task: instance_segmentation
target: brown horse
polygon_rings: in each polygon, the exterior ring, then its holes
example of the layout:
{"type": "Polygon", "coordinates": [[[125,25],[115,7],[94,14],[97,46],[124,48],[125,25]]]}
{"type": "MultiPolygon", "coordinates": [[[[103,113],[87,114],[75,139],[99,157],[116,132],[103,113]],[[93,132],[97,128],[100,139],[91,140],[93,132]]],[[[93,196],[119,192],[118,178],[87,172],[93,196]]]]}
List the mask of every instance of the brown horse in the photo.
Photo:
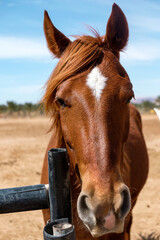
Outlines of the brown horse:
{"type": "MultiPolygon", "coordinates": [[[[66,147],[68,152],[71,170],[73,221],[76,228],[76,240],[90,240],[96,237],[100,240],[126,240],[130,239],[130,229],[132,221],[132,209],[136,203],[137,197],[146,180],[148,171],[148,159],[146,147],[143,136],[141,120],[139,112],[129,103],[134,96],[130,80],[125,70],[121,65],[119,61],[119,52],[126,46],[129,32],[126,17],[120,8],[113,3],[112,12],[107,24],[106,35],[101,37],[95,32],[95,37],[87,36],[78,37],[72,42],[53,25],[46,11],[44,17],[44,30],[47,41],[48,47],[54,55],[60,59],[51,76],[46,85],[46,91],[43,100],[44,105],[47,112],[51,112],[53,119],[53,123],[52,127],[53,133],[47,149],[43,167],[41,183],[47,183],[48,179],[47,158],[47,151],[51,148],[66,147]]],[[[46,222],[49,218],[49,211],[44,211],[44,218],[46,222]]]]}

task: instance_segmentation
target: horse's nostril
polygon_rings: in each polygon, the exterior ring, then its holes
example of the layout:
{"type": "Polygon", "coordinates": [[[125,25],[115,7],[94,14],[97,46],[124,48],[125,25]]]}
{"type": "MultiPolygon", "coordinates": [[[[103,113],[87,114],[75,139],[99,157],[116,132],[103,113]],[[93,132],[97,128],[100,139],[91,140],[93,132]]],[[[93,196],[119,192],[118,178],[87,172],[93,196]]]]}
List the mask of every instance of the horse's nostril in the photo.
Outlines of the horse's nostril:
{"type": "Polygon", "coordinates": [[[79,200],[79,208],[84,212],[85,212],[89,209],[86,202],[87,196],[86,195],[82,195],[79,200]]]}
{"type": "Polygon", "coordinates": [[[122,203],[120,207],[120,210],[119,215],[120,219],[124,218],[128,213],[130,209],[131,205],[131,202],[129,190],[126,188],[121,192],[122,199],[122,203]]]}
{"type": "Polygon", "coordinates": [[[87,195],[83,194],[81,194],[78,199],[77,206],[78,214],[80,218],[89,228],[93,227],[96,223],[96,218],[91,208],[89,207],[91,207],[88,202],[89,198],[87,195]]]}

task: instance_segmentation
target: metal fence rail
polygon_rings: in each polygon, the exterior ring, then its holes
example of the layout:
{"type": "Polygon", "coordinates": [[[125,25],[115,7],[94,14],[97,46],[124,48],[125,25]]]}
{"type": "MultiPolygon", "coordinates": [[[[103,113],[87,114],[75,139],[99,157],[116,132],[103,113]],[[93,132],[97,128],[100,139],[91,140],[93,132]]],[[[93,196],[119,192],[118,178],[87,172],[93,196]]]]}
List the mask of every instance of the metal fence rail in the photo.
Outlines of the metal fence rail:
{"type": "Polygon", "coordinates": [[[45,227],[43,232],[44,240],[58,239],[61,240],[75,240],[75,234],[74,227],[72,224],[71,201],[70,188],[70,181],[69,166],[67,158],[67,154],[66,149],[61,148],[59,149],[50,149],[48,153],[49,184],[48,186],[43,184],[12,188],[4,189],[0,189],[0,214],[4,213],[8,213],[26,211],[50,208],[50,219],[45,227]]]}
{"type": "Polygon", "coordinates": [[[0,190],[0,214],[4,213],[8,213],[26,211],[34,210],[43,209],[49,208],[49,202],[48,189],[48,185],[45,185],[41,184],[39,185],[35,185],[20,187],[13,188],[3,189],[0,190]]]}

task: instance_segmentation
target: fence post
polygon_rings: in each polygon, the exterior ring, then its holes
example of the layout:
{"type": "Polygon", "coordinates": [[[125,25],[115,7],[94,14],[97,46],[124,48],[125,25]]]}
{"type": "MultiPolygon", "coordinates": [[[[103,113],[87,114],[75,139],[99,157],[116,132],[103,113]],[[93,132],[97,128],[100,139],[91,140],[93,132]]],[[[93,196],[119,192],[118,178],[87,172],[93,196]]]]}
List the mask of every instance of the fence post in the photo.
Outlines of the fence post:
{"type": "Polygon", "coordinates": [[[49,150],[48,155],[49,180],[49,191],[50,213],[50,220],[46,225],[43,232],[44,240],[50,240],[54,239],[65,240],[75,240],[75,235],[74,226],[70,223],[72,222],[71,205],[70,182],[69,164],[68,162],[66,149],[62,148],[58,148],[60,149],[53,149],[49,150]]]}

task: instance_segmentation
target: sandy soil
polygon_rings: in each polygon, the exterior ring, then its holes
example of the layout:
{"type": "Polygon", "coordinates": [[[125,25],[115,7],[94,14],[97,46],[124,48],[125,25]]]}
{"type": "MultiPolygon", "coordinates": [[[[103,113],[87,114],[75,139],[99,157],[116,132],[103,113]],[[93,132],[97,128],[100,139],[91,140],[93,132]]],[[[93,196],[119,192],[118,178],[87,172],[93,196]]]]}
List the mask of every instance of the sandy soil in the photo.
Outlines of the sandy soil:
{"type": "MultiPolygon", "coordinates": [[[[45,151],[50,135],[46,133],[50,125],[49,120],[45,118],[35,118],[33,119],[0,119],[0,188],[5,188],[28,185],[39,184],[42,164],[45,151]]],[[[132,240],[137,240],[139,232],[147,236],[150,232],[154,232],[160,235],[160,122],[156,116],[157,115],[143,115],[143,123],[144,133],[147,144],[150,161],[150,170],[148,180],[139,198],[136,206],[134,209],[134,221],[132,227],[132,240]]],[[[32,212],[18,213],[6,214],[0,215],[0,240],[4,240],[8,239],[13,240],[42,240],[43,236],[42,234],[44,225],[41,211],[34,211],[32,212]]]]}

